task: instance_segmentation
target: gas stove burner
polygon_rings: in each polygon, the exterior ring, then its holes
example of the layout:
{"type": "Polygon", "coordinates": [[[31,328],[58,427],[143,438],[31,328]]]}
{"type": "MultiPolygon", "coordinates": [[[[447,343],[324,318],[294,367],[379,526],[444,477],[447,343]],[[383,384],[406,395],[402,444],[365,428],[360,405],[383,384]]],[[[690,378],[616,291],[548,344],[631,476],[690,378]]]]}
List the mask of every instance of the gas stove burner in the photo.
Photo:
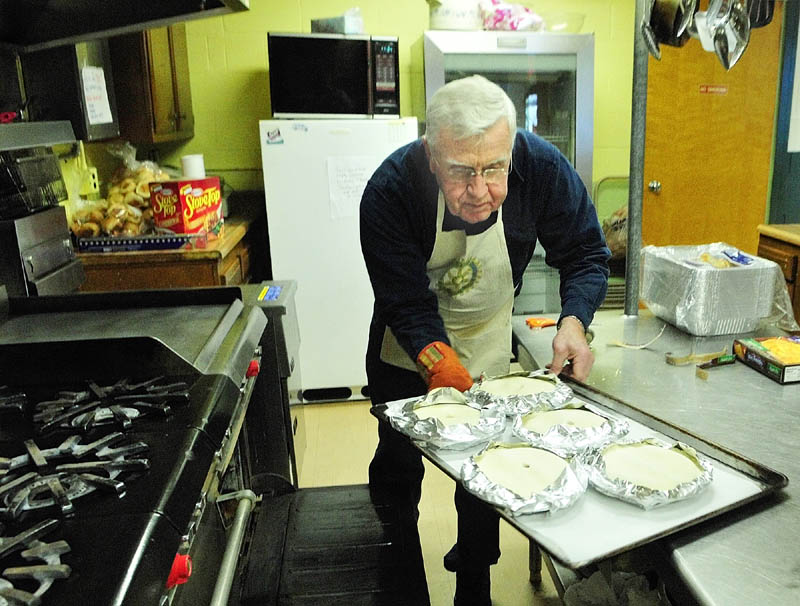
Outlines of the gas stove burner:
{"type": "Polygon", "coordinates": [[[127,458],[147,451],[148,447],[144,442],[137,442],[117,447],[111,447],[123,438],[123,433],[116,432],[86,445],[80,445],[81,436],[71,436],[57,447],[41,450],[32,439],[24,442],[27,453],[11,458],[0,458],[0,516],[12,519],[18,519],[23,512],[44,509],[55,509],[66,515],[74,510],[74,501],[98,490],[114,493],[121,498],[125,493],[125,484],[118,479],[123,473],[127,477],[133,473],[148,470],[150,460],[141,458],[127,458]],[[89,454],[95,455],[93,460],[80,461],[89,454]]]}
{"type": "Polygon", "coordinates": [[[10,392],[8,386],[0,386],[0,413],[7,411],[12,411],[23,412],[25,404],[27,403],[27,397],[25,393],[21,392],[10,392]]]}
{"type": "Polygon", "coordinates": [[[60,556],[70,551],[70,547],[64,540],[51,543],[45,543],[38,539],[55,529],[58,524],[58,520],[48,519],[12,537],[4,537],[0,527],[0,560],[18,550],[23,549],[19,555],[27,562],[33,562],[29,565],[13,566],[4,569],[0,575],[0,605],[13,605],[36,606],[40,604],[42,595],[50,588],[54,581],[69,577],[71,570],[70,566],[61,563],[60,556]],[[12,581],[31,584],[38,583],[38,588],[32,591],[15,587],[12,581]],[[38,561],[44,564],[32,563],[38,561]]]}
{"type": "Polygon", "coordinates": [[[128,429],[134,420],[150,414],[169,415],[173,405],[189,403],[188,385],[183,382],[160,384],[164,377],[157,377],[140,383],[130,383],[129,379],[123,379],[111,385],[101,386],[93,381],[88,381],[88,389],[80,391],[58,391],[57,399],[39,402],[36,406],[36,412],[33,417],[39,433],[44,434],[60,428],[87,432],[96,427],[115,424],[122,429],[128,429]]]}

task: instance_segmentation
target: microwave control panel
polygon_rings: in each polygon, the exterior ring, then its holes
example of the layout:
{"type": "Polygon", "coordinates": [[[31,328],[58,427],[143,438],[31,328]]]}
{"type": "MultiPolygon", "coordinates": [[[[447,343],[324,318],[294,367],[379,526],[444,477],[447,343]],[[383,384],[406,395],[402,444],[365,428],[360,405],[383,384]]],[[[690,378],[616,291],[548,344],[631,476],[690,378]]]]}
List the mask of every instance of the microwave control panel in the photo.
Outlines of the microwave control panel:
{"type": "Polygon", "coordinates": [[[399,71],[398,42],[397,38],[384,38],[372,37],[371,42],[373,77],[373,114],[378,115],[399,115],[399,71]]]}

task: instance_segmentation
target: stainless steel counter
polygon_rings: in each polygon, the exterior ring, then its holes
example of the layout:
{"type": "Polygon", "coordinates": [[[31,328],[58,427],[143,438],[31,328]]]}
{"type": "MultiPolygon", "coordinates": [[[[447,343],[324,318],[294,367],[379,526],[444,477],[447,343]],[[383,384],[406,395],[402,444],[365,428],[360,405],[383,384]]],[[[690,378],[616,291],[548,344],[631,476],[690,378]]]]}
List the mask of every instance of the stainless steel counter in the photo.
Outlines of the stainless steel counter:
{"type": "MultiPolygon", "coordinates": [[[[782,386],[741,363],[710,369],[707,381],[695,376],[695,365],[673,366],[665,362],[666,352],[676,356],[732,349],[733,336],[693,337],[667,324],[662,336],[646,349],[634,350],[609,345],[614,341],[636,344],[646,343],[658,334],[665,323],[645,310],[638,316],[623,316],[620,310],[598,311],[593,323],[595,363],[587,385],[789,476],[789,484],[784,491],[663,540],[678,575],[701,604],[724,606],[763,604],[800,604],[800,428],[800,383],[782,386]]],[[[526,325],[524,315],[512,318],[514,333],[524,349],[519,358],[543,366],[551,361],[554,327],[532,332],[526,325]]]]}

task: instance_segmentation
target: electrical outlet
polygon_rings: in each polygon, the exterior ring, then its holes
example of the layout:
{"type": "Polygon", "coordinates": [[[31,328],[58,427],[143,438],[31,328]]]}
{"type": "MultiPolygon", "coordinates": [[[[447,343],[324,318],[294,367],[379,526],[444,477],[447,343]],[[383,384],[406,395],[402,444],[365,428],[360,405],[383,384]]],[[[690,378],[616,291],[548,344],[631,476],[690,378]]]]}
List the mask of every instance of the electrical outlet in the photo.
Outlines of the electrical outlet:
{"type": "Polygon", "coordinates": [[[99,193],[99,181],[97,169],[94,167],[87,167],[83,172],[83,179],[81,183],[80,196],[88,196],[91,194],[95,194],[99,193]]]}

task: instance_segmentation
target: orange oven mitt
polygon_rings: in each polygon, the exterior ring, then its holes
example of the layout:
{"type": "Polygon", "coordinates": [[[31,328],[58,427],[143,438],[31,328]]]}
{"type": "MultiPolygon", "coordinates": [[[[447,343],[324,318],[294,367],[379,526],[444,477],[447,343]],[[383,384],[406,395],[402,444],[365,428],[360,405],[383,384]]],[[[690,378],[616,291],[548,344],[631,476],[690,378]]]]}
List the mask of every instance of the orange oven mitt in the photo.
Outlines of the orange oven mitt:
{"type": "Polygon", "coordinates": [[[540,317],[530,317],[526,319],[526,323],[530,329],[538,329],[550,326],[556,325],[556,321],[552,319],[548,318],[540,317]]]}
{"type": "Polygon", "coordinates": [[[473,384],[473,380],[466,368],[462,365],[456,352],[448,345],[440,341],[435,341],[424,347],[417,357],[417,365],[430,390],[440,387],[452,387],[461,391],[467,391],[473,384]]]}

